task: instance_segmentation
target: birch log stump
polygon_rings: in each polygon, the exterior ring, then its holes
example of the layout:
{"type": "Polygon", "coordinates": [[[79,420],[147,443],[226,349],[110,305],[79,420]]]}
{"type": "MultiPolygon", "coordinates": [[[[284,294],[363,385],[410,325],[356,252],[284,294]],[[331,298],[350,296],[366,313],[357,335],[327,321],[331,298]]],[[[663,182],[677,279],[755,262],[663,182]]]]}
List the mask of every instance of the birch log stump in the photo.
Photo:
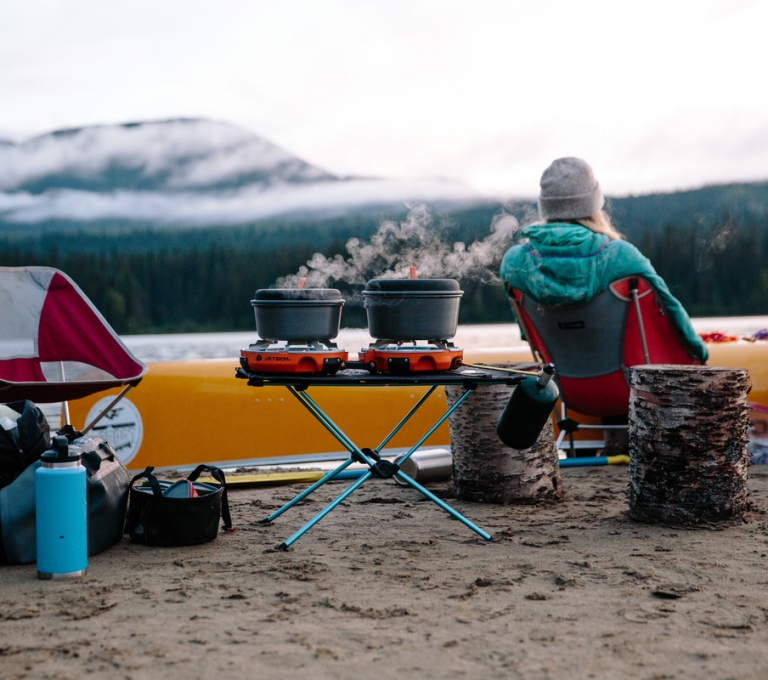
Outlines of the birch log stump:
{"type": "MultiPolygon", "coordinates": [[[[508,447],[497,437],[496,424],[514,388],[503,385],[479,387],[449,418],[455,491],[458,498],[476,502],[507,504],[516,503],[533,503],[544,500],[561,500],[562,488],[552,422],[548,421],[538,441],[531,448],[519,451],[508,447]]],[[[448,407],[455,404],[464,392],[461,386],[445,386],[448,407]]],[[[494,365],[506,368],[535,369],[539,365],[502,363],[494,365]]]]}
{"type": "Polygon", "coordinates": [[[747,483],[749,459],[747,452],[748,407],[747,398],[749,383],[747,370],[721,367],[662,365],[632,367],[630,379],[631,390],[629,424],[630,467],[629,472],[629,517],[639,521],[690,525],[705,521],[719,521],[741,516],[747,507],[747,483]]]}

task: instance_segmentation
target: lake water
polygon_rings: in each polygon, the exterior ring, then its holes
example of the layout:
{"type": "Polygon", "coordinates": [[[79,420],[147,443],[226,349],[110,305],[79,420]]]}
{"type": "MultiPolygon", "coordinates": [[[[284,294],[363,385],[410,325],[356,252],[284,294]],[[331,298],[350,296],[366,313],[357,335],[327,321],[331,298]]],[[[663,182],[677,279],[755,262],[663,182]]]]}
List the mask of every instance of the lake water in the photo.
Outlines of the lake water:
{"type": "MultiPolygon", "coordinates": [[[[147,335],[122,336],[123,341],[135,355],[144,362],[177,361],[194,359],[239,357],[239,351],[257,340],[256,330],[244,332],[147,335]]],[[[499,348],[522,345],[517,324],[487,324],[483,325],[460,325],[453,342],[458,348],[499,348]]],[[[759,330],[768,328],[768,316],[752,316],[748,317],[730,317],[696,318],[691,321],[698,332],[722,331],[741,336],[749,336],[759,330]]],[[[354,353],[373,341],[366,329],[342,329],[336,341],[339,347],[354,353]]]]}

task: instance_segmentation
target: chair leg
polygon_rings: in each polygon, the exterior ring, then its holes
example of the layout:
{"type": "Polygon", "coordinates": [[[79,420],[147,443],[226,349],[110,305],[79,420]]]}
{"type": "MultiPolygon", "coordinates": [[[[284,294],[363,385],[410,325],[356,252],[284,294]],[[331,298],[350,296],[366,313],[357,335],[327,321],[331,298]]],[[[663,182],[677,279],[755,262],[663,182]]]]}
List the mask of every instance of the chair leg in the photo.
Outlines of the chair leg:
{"type": "MultiPolygon", "coordinates": [[[[569,451],[568,458],[575,458],[575,448],[573,432],[568,432],[569,444],[569,451]]],[[[567,408],[565,402],[561,399],[561,419],[565,420],[567,416],[567,408]]]]}

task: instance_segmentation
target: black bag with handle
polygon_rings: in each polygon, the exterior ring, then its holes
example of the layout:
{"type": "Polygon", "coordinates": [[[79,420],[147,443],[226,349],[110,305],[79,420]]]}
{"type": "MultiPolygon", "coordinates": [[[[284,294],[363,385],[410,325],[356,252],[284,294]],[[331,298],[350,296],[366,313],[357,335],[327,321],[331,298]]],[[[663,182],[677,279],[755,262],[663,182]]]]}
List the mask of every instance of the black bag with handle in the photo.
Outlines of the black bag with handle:
{"type": "Polygon", "coordinates": [[[0,489],[12,482],[31,464],[37,461],[50,444],[50,427],[41,409],[28,399],[4,404],[9,408],[20,414],[13,427],[6,429],[0,425],[0,489]]]}
{"type": "Polygon", "coordinates": [[[153,473],[154,467],[149,467],[132,479],[129,500],[126,529],[132,541],[153,546],[184,546],[201,544],[212,540],[217,537],[220,519],[224,521],[224,530],[232,530],[232,524],[228,503],[225,474],[220,468],[200,464],[186,479],[176,483],[187,482],[194,490],[194,497],[174,497],[167,495],[173,482],[158,479],[153,473]],[[219,486],[198,482],[198,478],[203,471],[209,471],[219,486]],[[146,479],[144,484],[136,486],[136,481],[146,479]]]}

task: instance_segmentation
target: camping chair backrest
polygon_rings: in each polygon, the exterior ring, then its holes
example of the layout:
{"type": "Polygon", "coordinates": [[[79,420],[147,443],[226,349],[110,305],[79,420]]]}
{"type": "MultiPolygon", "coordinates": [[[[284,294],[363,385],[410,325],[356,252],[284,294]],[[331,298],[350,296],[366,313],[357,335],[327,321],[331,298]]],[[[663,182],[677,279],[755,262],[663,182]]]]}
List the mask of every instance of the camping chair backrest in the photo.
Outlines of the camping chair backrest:
{"type": "Polygon", "coordinates": [[[683,364],[701,363],[688,352],[651,286],[642,277],[628,277],[614,282],[605,290],[585,303],[553,307],[543,306],[515,289],[511,290],[513,307],[522,324],[531,347],[545,361],[555,363],[563,396],[569,407],[583,414],[606,416],[627,415],[629,402],[628,367],[646,363],[683,364]],[[637,290],[637,307],[633,299],[632,288],[637,290]]]}
{"type": "Polygon", "coordinates": [[[137,384],[146,372],[146,366],[132,355],[103,317],[74,282],[64,273],[49,267],[0,268],[0,403],[24,399],[44,403],[75,399],[113,387],[137,384]]]}

